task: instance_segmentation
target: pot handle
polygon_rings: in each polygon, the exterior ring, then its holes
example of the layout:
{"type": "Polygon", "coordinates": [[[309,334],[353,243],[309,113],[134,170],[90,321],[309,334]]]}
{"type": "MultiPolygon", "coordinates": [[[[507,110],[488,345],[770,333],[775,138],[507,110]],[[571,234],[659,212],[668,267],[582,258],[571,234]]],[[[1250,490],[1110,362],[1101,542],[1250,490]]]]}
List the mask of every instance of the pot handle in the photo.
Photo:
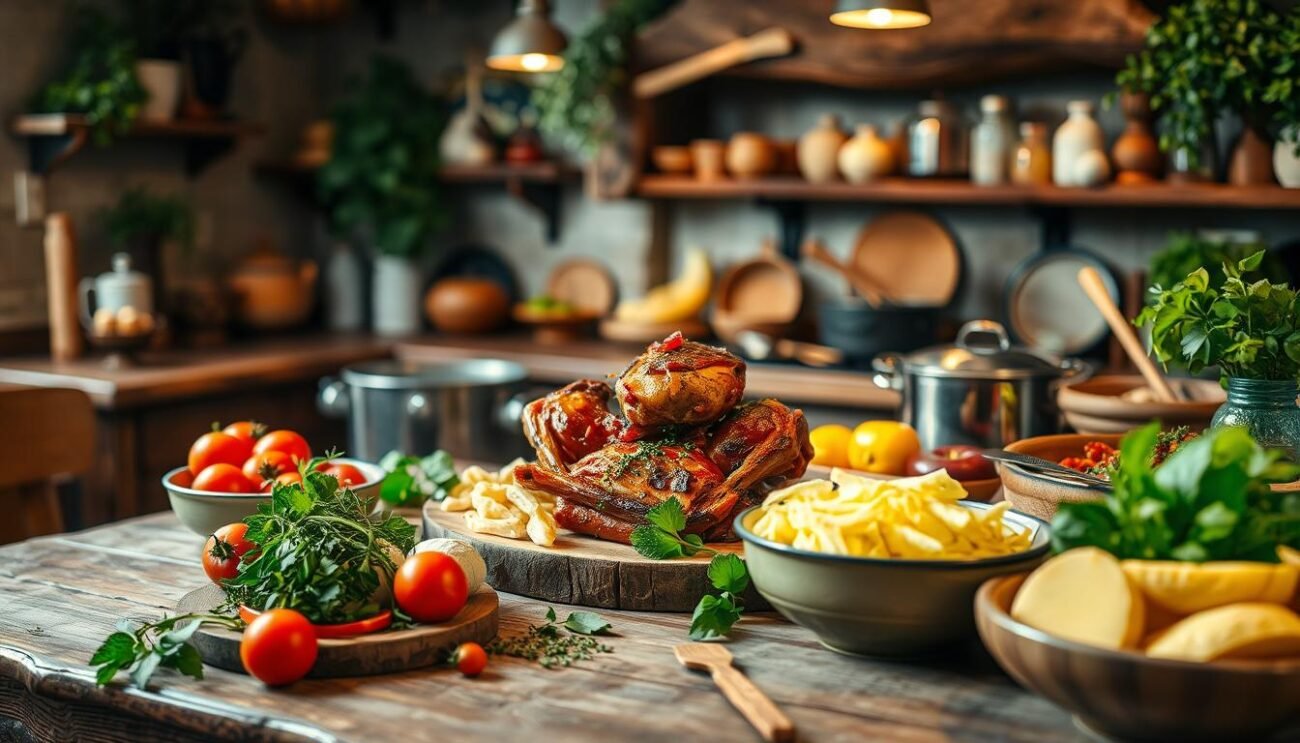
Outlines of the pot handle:
{"type": "Polygon", "coordinates": [[[325,376],[318,382],[317,409],[323,415],[329,417],[346,417],[350,411],[350,404],[345,383],[333,376],[325,376]]]}
{"type": "Polygon", "coordinates": [[[875,385],[883,389],[902,390],[901,358],[898,354],[890,353],[884,353],[875,357],[872,362],[872,366],[876,373],[872,378],[875,385]]]}
{"type": "Polygon", "coordinates": [[[972,335],[991,335],[997,340],[997,350],[1004,351],[1009,349],[1011,345],[1009,337],[1005,328],[1002,324],[992,320],[974,320],[964,323],[956,336],[955,345],[964,349],[975,350],[986,346],[980,343],[971,344],[968,340],[972,335]]]}

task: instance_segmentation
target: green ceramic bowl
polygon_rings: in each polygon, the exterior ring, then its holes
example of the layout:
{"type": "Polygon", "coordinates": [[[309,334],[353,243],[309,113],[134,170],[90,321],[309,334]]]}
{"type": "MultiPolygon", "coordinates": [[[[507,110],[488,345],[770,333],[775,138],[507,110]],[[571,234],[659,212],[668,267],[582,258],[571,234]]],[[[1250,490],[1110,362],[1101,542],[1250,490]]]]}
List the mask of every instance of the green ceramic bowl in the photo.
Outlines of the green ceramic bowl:
{"type": "MultiPolygon", "coordinates": [[[[925,654],[974,635],[973,598],[982,582],[1000,575],[1030,571],[1044,560],[1050,547],[1049,525],[1039,519],[1009,510],[1006,521],[1033,530],[1031,549],[1016,554],[971,561],[866,558],[824,554],[795,548],[758,537],[749,529],[759,516],[759,507],[752,507],[736,517],[735,530],[744,543],[744,555],[752,581],[759,593],[789,620],[814,632],[822,644],[833,650],[852,654],[893,657],[925,654]]],[[[964,506],[980,510],[991,508],[988,504],[961,500],[964,506]]]]}
{"type": "MultiPolygon", "coordinates": [[[[197,534],[208,536],[222,526],[239,521],[256,513],[258,504],[270,502],[270,493],[241,494],[235,493],[213,493],[180,486],[173,479],[187,468],[179,467],[163,476],[162,483],[168,494],[171,507],[183,525],[197,534]]],[[[365,482],[352,490],[369,503],[378,498],[379,486],[384,478],[384,471],[376,465],[358,460],[341,458],[334,461],[350,464],[358,468],[365,477],[365,482]]]]}

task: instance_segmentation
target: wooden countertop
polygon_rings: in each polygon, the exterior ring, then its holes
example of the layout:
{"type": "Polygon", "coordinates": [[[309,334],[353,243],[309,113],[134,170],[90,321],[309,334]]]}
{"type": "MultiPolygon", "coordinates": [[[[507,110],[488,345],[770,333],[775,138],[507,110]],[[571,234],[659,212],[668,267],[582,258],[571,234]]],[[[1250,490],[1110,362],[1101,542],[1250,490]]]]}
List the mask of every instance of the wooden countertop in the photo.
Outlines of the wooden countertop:
{"type": "MultiPolygon", "coordinates": [[[[122,681],[98,688],[86,660],[122,617],[157,620],[187,592],[207,582],[196,560],[203,539],[183,529],[171,514],[158,514],[78,533],[37,539],[0,548],[0,593],[7,597],[0,618],[0,715],[16,719],[36,740],[266,740],[270,741],[479,740],[560,740],[573,742],[695,740],[750,743],[759,739],[704,675],[684,670],[674,659],[671,646],[685,641],[690,615],[601,610],[617,634],[605,640],[615,651],[566,669],[547,670],[523,660],[494,656],[483,676],[470,680],[449,669],[430,669],[369,678],[305,681],[275,691],[244,675],[208,667],[201,681],[160,670],[150,691],[127,688],[122,681]]],[[[1064,711],[1016,686],[975,643],[945,656],[912,663],[875,661],[836,654],[821,647],[811,633],[776,616],[755,614],[744,617],[727,644],[739,665],[794,721],[801,741],[860,740],[1037,743],[1086,740],[1064,711]]],[[[501,633],[512,636],[543,619],[547,604],[501,593],[501,633]]]]}

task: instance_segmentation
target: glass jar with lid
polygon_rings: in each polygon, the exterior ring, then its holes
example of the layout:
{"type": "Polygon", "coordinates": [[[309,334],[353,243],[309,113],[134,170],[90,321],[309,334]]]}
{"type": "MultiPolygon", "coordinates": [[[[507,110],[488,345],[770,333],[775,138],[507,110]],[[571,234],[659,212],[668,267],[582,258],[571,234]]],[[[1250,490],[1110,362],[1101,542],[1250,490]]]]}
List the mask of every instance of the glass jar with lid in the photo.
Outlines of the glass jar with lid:
{"type": "Polygon", "coordinates": [[[957,177],[965,175],[968,170],[968,138],[965,125],[956,106],[945,100],[925,100],[918,106],[918,115],[909,122],[907,128],[907,174],[920,177],[957,177]]]}
{"type": "Polygon", "coordinates": [[[1052,157],[1047,138],[1047,126],[1040,122],[1023,122],[1020,126],[1020,141],[1016,147],[1012,164],[1011,179],[1013,183],[1020,185],[1043,185],[1052,183],[1052,157]]]}
{"type": "Polygon", "coordinates": [[[982,118],[972,131],[970,150],[970,172],[972,182],[978,185],[997,185],[1009,182],[1013,155],[1016,145],[1016,131],[1009,100],[1002,95],[985,95],[980,102],[982,118]]]}

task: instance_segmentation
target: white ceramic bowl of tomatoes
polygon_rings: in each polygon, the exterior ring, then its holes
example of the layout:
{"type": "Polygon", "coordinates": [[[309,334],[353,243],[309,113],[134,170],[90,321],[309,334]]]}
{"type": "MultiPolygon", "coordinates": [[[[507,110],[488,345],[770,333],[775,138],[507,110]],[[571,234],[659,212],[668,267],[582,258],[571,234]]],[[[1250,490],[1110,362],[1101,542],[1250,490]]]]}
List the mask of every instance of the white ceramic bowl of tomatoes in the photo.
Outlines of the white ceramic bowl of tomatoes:
{"type": "MultiPolygon", "coordinates": [[[[258,504],[270,502],[271,489],[276,482],[292,484],[301,481],[298,463],[312,461],[312,449],[301,435],[287,429],[273,430],[249,421],[242,421],[200,436],[191,447],[187,464],[169,471],[162,479],[173,511],[184,526],[201,535],[210,535],[222,526],[239,521],[256,512],[258,504]]],[[[317,469],[333,475],[367,502],[374,502],[385,474],[381,467],[350,458],[331,458],[316,465],[317,469]]]]}

